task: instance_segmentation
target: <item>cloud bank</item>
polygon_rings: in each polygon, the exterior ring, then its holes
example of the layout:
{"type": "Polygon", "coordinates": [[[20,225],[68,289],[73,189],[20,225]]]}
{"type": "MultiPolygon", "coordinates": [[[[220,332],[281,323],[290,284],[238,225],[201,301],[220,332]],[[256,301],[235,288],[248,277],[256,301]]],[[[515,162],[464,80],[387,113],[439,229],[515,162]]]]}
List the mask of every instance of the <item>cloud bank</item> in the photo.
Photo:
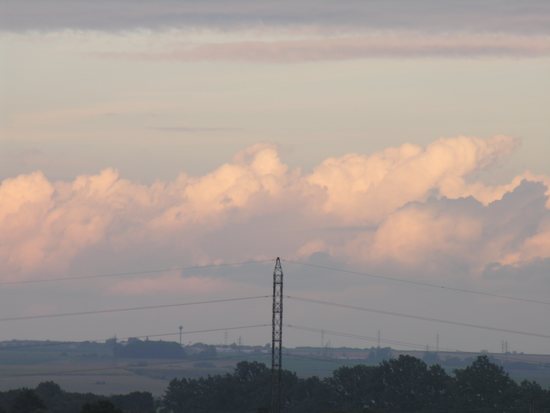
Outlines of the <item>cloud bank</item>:
{"type": "Polygon", "coordinates": [[[120,51],[99,50],[98,55],[105,57],[122,57],[138,59],[200,61],[223,60],[255,62],[290,62],[399,57],[546,57],[550,55],[550,6],[548,2],[533,0],[519,4],[515,1],[455,2],[428,0],[414,1],[398,0],[382,2],[370,1],[320,2],[308,0],[260,3],[243,0],[231,2],[216,0],[207,2],[164,0],[153,2],[123,0],[107,1],[30,0],[26,1],[0,0],[0,32],[10,41],[14,33],[29,37],[54,33],[77,38],[80,43],[106,35],[113,37],[103,45],[107,48],[118,39],[127,39],[120,51]],[[136,33],[145,36],[142,50],[127,52],[136,33]],[[157,50],[160,43],[170,36],[176,39],[157,50]],[[82,38],[83,33],[88,33],[88,40],[82,38]]]}
{"type": "Polygon", "coordinates": [[[104,52],[97,54],[102,57],[147,60],[214,61],[278,62],[282,63],[310,61],[328,61],[372,58],[471,57],[542,57],[550,55],[550,35],[491,34],[449,33],[439,34],[404,31],[393,31],[358,33],[318,33],[303,38],[303,31],[287,31],[284,38],[278,38],[277,34],[264,31],[253,33],[243,33],[239,38],[211,41],[190,37],[188,32],[181,35],[182,39],[188,38],[188,40],[175,42],[164,51],[104,52]]]}
{"type": "Polygon", "coordinates": [[[541,0],[522,1],[504,0],[482,2],[471,0],[460,1],[420,0],[412,2],[406,0],[376,1],[364,1],[322,2],[311,0],[264,2],[259,3],[251,0],[236,0],[229,2],[222,0],[214,0],[206,2],[197,1],[161,0],[153,2],[128,0],[99,0],[91,2],[84,0],[0,0],[2,11],[0,15],[0,28],[4,30],[56,30],[63,29],[88,30],[113,30],[156,29],[191,27],[219,27],[223,29],[256,26],[293,26],[316,25],[335,28],[348,27],[382,30],[389,29],[428,29],[442,32],[457,31],[536,33],[549,31],[550,9],[548,2],[541,0]]]}
{"type": "MultiPolygon", "coordinates": [[[[106,169],[95,175],[78,176],[72,181],[52,182],[40,172],[4,179],[0,187],[0,280],[41,278],[77,269],[85,263],[106,262],[118,271],[130,268],[130,263],[140,260],[148,267],[199,264],[281,256],[307,260],[318,254],[325,254],[341,262],[373,268],[421,269],[428,277],[456,271],[475,279],[494,267],[519,269],[550,258],[550,178],[527,172],[502,185],[487,185],[473,178],[476,172],[489,168],[512,152],[518,143],[512,138],[499,136],[488,139],[465,137],[440,139],[425,147],[407,144],[367,155],[353,154],[326,159],[310,173],[290,168],[281,161],[277,148],[266,144],[254,145],[237,154],[233,160],[202,176],[192,176],[182,173],[173,181],[143,185],[120,177],[116,170],[106,169]]],[[[190,278],[181,282],[171,273],[158,279],[157,283],[200,290],[222,288],[217,280],[190,278]]],[[[123,291],[151,290],[150,280],[124,286],[123,291]]]]}

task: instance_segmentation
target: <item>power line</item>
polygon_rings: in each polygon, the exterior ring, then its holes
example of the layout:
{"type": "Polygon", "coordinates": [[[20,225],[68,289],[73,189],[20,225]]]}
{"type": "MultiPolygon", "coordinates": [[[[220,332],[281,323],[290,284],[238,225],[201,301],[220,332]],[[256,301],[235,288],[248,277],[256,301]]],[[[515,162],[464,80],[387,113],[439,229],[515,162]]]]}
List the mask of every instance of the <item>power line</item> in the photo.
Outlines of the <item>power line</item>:
{"type": "MultiPolygon", "coordinates": [[[[195,330],[189,331],[183,330],[183,335],[206,333],[224,331],[239,330],[257,328],[264,327],[268,327],[272,325],[268,323],[258,324],[251,325],[239,326],[220,328],[209,329],[195,330]]],[[[135,338],[158,337],[175,336],[179,336],[179,332],[175,333],[171,333],[157,334],[137,336],[128,337],[125,339],[135,338]]]]}
{"type": "MultiPolygon", "coordinates": [[[[16,351],[25,350],[31,348],[45,348],[76,344],[87,342],[101,342],[104,338],[83,340],[81,341],[69,341],[49,342],[26,344],[4,346],[0,346],[0,351],[16,351]]],[[[285,324],[286,327],[297,330],[315,333],[319,333],[323,331],[327,334],[337,336],[356,339],[368,342],[375,342],[378,338],[358,334],[338,331],[291,324],[285,324]]],[[[206,329],[184,331],[184,335],[218,332],[223,331],[239,330],[269,327],[272,325],[265,322],[265,324],[257,324],[206,329]]],[[[401,346],[404,351],[410,350],[414,351],[423,350],[426,345],[391,339],[385,339],[381,342],[401,346]]],[[[166,333],[157,333],[151,334],[135,335],[119,338],[120,341],[125,341],[132,338],[139,339],[145,338],[160,337],[179,336],[179,332],[168,332],[166,333]]],[[[505,359],[539,366],[550,369],[550,365],[525,359],[508,354],[505,359]]],[[[442,348],[441,352],[451,352],[469,354],[480,354],[477,352],[469,352],[454,348],[442,348]]],[[[298,356],[287,352],[286,351],[285,356],[298,356]]],[[[491,356],[498,358],[498,353],[491,356]]],[[[317,360],[324,361],[324,357],[317,360]]]]}
{"type": "MultiPolygon", "coordinates": [[[[49,341],[38,343],[6,345],[2,346],[0,342],[0,351],[14,351],[23,350],[31,348],[40,348],[53,347],[76,344],[80,344],[86,342],[100,343],[104,338],[95,339],[91,339],[79,341],[49,341]]],[[[264,323],[266,324],[258,324],[220,328],[206,329],[199,330],[183,331],[183,335],[206,333],[225,331],[250,329],[271,326],[271,324],[264,323]]],[[[167,337],[174,336],[179,336],[180,332],[172,332],[168,333],[145,334],[137,336],[136,335],[119,338],[117,340],[124,341],[134,338],[134,339],[167,337]]]]}
{"type": "MultiPolygon", "coordinates": [[[[362,340],[369,342],[377,340],[377,338],[370,337],[357,334],[324,329],[286,324],[288,328],[310,332],[319,333],[323,331],[328,334],[337,336],[362,340]]],[[[505,355],[494,353],[489,355],[490,357],[501,362],[512,361],[538,366],[542,368],[550,368],[550,364],[535,361],[507,354],[505,355]],[[505,360],[500,359],[505,356],[505,360]]],[[[381,341],[388,343],[404,346],[404,348],[398,349],[391,349],[394,351],[415,351],[417,352],[425,349],[425,345],[394,340],[390,340],[386,339],[381,341]],[[405,347],[409,345],[409,349],[405,347]]],[[[457,349],[444,348],[441,352],[446,353],[455,353],[477,355],[482,354],[478,352],[469,352],[457,349]]],[[[289,353],[285,353],[285,356],[294,356],[311,358],[310,356],[298,355],[289,353]]],[[[325,358],[316,358],[317,360],[322,361],[328,360],[325,358]]]]}
{"type": "Polygon", "coordinates": [[[350,270],[302,262],[284,259],[283,261],[287,263],[338,272],[350,274],[372,278],[392,281],[411,285],[434,288],[441,290],[446,290],[455,292],[479,295],[516,301],[521,302],[535,303],[537,304],[550,305],[550,301],[541,300],[521,297],[499,294],[488,291],[476,290],[448,286],[444,285],[421,281],[388,276],[378,275],[370,273],[350,270]]]}
{"type": "Polygon", "coordinates": [[[528,332],[517,330],[487,326],[464,322],[453,321],[430,317],[409,314],[363,307],[358,306],[327,301],[293,296],[288,296],[287,294],[286,298],[297,301],[312,303],[329,306],[343,308],[365,312],[387,315],[397,317],[406,318],[439,323],[486,330],[495,331],[542,338],[550,338],[550,335],[538,333],[528,332]]]}
{"type": "Polygon", "coordinates": [[[211,304],[252,300],[267,298],[272,297],[268,295],[260,295],[258,296],[254,296],[231,298],[217,299],[211,300],[182,303],[155,305],[122,308],[86,311],[71,312],[36,315],[6,317],[0,318],[0,322],[15,321],[38,319],[54,318],[89,315],[134,311],[145,310],[149,310],[197,305],[211,304]]]}
{"type": "MultiPolygon", "coordinates": [[[[361,335],[353,333],[348,333],[334,330],[309,327],[290,324],[285,324],[289,328],[304,331],[315,333],[319,333],[323,332],[327,334],[337,336],[356,339],[368,342],[377,342],[378,338],[361,335]]],[[[401,346],[407,346],[411,349],[425,349],[425,344],[414,343],[390,339],[384,339],[380,342],[401,346]]],[[[454,349],[445,349],[451,351],[459,351],[454,349]]]]}
{"type": "MultiPolygon", "coordinates": [[[[379,340],[373,337],[365,336],[353,333],[349,333],[332,330],[322,329],[310,327],[287,324],[288,328],[317,333],[324,332],[331,335],[349,338],[353,338],[370,342],[379,340]]],[[[389,339],[385,339],[380,341],[390,344],[404,346],[401,351],[416,351],[425,349],[425,344],[412,343],[403,341],[389,339]],[[409,345],[409,349],[405,347],[409,345]]],[[[509,354],[506,354],[506,360],[511,360],[539,366],[546,368],[550,368],[550,364],[527,360],[521,357],[515,357],[509,354]]],[[[440,348],[439,353],[457,353],[477,355],[479,352],[466,351],[454,348],[440,348]]],[[[496,354],[490,354],[493,358],[498,359],[499,354],[495,353],[496,354]]],[[[399,349],[393,349],[399,351],[399,349]]]]}
{"type": "Polygon", "coordinates": [[[30,284],[84,280],[128,276],[161,273],[169,271],[187,271],[203,269],[207,269],[231,267],[266,263],[274,261],[270,259],[268,260],[248,261],[216,264],[180,267],[169,267],[143,270],[120,272],[92,274],[81,276],[57,277],[53,278],[29,280],[5,281],[0,281],[0,285],[15,285],[30,284]]]}
{"type": "MultiPolygon", "coordinates": [[[[166,365],[175,365],[191,361],[188,359],[183,360],[173,360],[165,362],[154,363],[150,363],[145,366],[137,366],[135,363],[122,365],[117,365],[106,367],[102,367],[79,369],[73,369],[56,371],[29,373],[14,374],[7,376],[3,374],[1,378],[25,377],[40,376],[54,376],[79,373],[96,372],[100,371],[119,370],[124,370],[129,368],[142,367],[154,367],[166,365]]],[[[215,332],[233,330],[239,330],[266,327],[270,327],[272,324],[254,324],[256,325],[235,326],[231,327],[185,331],[184,334],[193,334],[215,332]]],[[[134,338],[155,337],[180,335],[178,331],[177,333],[165,333],[126,337],[126,339],[134,338]]],[[[205,361],[220,360],[216,357],[212,358],[201,359],[201,361],[205,361]]],[[[59,345],[68,343],[54,343],[59,345]]]]}
{"type": "MultiPolygon", "coordinates": [[[[1,379],[6,379],[22,377],[51,376],[58,376],[72,374],[117,370],[128,370],[132,368],[154,367],[176,365],[188,362],[190,360],[171,360],[165,362],[149,363],[145,366],[139,366],[134,362],[130,364],[126,364],[104,367],[84,368],[64,370],[29,373],[22,373],[6,375],[2,374],[1,379]]],[[[305,359],[341,365],[346,363],[348,360],[317,357],[312,355],[295,354],[285,351],[283,355],[290,358],[305,359]]],[[[202,333],[229,330],[268,327],[272,324],[257,324],[255,325],[241,326],[189,331],[185,334],[202,333]]],[[[544,368],[550,368],[550,365],[522,359],[517,357],[506,356],[510,360],[514,360],[528,364],[535,365],[544,368]]],[[[180,335],[178,331],[177,333],[165,333],[126,337],[126,339],[133,338],[168,336],[180,335]]],[[[330,334],[339,335],[341,334],[350,337],[363,337],[356,334],[339,332],[328,330],[324,330],[330,334]]],[[[287,325],[287,327],[298,329],[302,329],[301,326],[287,325]]],[[[321,331],[319,329],[304,327],[308,331],[321,331]]],[[[215,360],[220,360],[217,356],[216,358],[201,359],[204,361],[215,360]]],[[[501,361],[496,354],[489,354],[495,359],[501,361]]],[[[479,353],[474,353],[455,350],[462,353],[470,353],[474,355],[479,353]]],[[[66,343],[54,343],[57,344],[68,344],[66,343]]]]}

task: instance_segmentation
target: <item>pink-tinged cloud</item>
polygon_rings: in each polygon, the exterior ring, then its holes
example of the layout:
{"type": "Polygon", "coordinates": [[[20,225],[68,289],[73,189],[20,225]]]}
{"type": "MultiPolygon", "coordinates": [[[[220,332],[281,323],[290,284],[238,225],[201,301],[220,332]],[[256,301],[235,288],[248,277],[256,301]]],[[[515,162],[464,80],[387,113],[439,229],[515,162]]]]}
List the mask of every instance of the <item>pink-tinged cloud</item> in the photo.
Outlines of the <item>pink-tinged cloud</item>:
{"type": "Polygon", "coordinates": [[[544,34],[530,35],[495,33],[463,33],[459,32],[441,33],[427,33],[403,31],[388,31],[348,33],[335,31],[325,33],[295,29],[294,33],[288,32],[283,36],[276,32],[272,33],[266,32],[234,33],[231,40],[219,39],[215,40],[193,39],[192,37],[165,51],[103,52],[99,56],[160,60],[209,61],[287,62],[343,60],[373,58],[464,57],[542,57],[550,55],[550,37],[544,34]]]}
{"type": "MultiPolygon", "coordinates": [[[[329,254],[336,259],[365,265],[431,269],[434,273],[459,265],[473,275],[494,264],[521,266],[531,262],[550,258],[550,178],[527,172],[501,185],[487,185],[471,178],[474,173],[489,167],[512,153],[517,144],[514,139],[500,136],[488,139],[465,137],[440,139],[424,147],[408,144],[367,155],[353,154],[325,160],[310,173],[306,174],[283,163],[276,148],[270,145],[255,145],[237,154],[233,160],[202,176],[194,177],[183,173],[173,181],[143,185],[121,178],[115,170],[107,169],[96,175],[82,175],[69,182],[52,182],[39,172],[4,180],[0,186],[0,279],[5,280],[43,277],[54,273],[58,276],[70,269],[85,272],[97,262],[108,263],[118,271],[134,267],[137,260],[149,268],[272,257],[276,255],[305,259],[317,253],[329,254]]],[[[226,287],[220,279],[183,278],[170,274],[157,278],[119,282],[112,291],[123,293],[218,290],[226,287]]]]}
{"type": "Polygon", "coordinates": [[[486,187],[481,184],[465,184],[469,174],[483,169],[499,158],[509,154],[517,144],[516,140],[506,137],[498,136],[487,140],[464,137],[438,140],[424,148],[419,146],[406,144],[396,148],[391,148],[369,156],[352,154],[337,158],[327,159],[307,178],[308,182],[324,189],[327,194],[321,210],[325,214],[338,216],[341,221],[351,224],[356,223],[370,224],[379,222],[392,212],[412,201],[424,201],[434,190],[444,196],[454,198],[474,196],[483,202],[493,201],[501,197],[507,187],[501,188],[486,187]]]}
{"type": "Polygon", "coordinates": [[[536,233],[532,236],[525,239],[517,250],[511,252],[502,258],[500,262],[503,265],[510,265],[518,267],[526,263],[539,259],[546,259],[550,258],[550,218],[547,217],[541,224],[536,233]]]}
{"type": "Polygon", "coordinates": [[[423,206],[419,208],[412,207],[400,210],[387,217],[374,233],[365,239],[359,237],[351,242],[350,246],[356,257],[366,257],[370,260],[377,262],[392,261],[415,267],[430,261],[436,255],[444,254],[448,256],[467,257],[470,253],[471,246],[477,243],[482,234],[483,228],[482,220],[456,214],[448,214],[437,212],[423,206]]]}

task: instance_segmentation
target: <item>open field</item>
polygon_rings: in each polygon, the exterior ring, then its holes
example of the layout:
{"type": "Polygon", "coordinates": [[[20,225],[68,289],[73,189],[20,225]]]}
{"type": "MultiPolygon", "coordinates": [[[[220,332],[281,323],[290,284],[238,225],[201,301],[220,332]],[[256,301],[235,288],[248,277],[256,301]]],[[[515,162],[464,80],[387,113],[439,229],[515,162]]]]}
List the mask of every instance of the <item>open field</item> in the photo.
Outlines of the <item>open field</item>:
{"type": "MultiPolygon", "coordinates": [[[[3,348],[0,352],[0,391],[23,387],[34,387],[43,381],[54,381],[67,391],[78,392],[91,392],[104,395],[127,393],[134,391],[147,391],[156,396],[162,395],[172,378],[191,377],[200,377],[231,372],[239,361],[258,361],[269,366],[271,362],[270,353],[246,351],[229,354],[218,353],[216,357],[197,359],[188,358],[180,359],[136,359],[114,358],[102,344],[87,346],[83,353],[81,345],[78,349],[71,347],[62,349],[51,347],[40,347],[21,350],[3,348]]],[[[323,349],[309,348],[285,349],[284,368],[295,372],[302,377],[314,376],[327,377],[337,368],[346,365],[366,364],[367,350],[355,349],[332,349],[330,353],[323,354],[323,349]]],[[[507,370],[513,378],[519,381],[526,379],[536,381],[545,387],[550,387],[550,355],[503,354],[493,354],[492,358],[505,364],[507,370]]],[[[475,353],[452,353],[440,352],[439,357],[442,365],[450,372],[470,362],[479,354],[475,353]]],[[[426,354],[422,352],[406,352],[421,359],[426,354]]]]}
{"type": "Polygon", "coordinates": [[[236,362],[222,360],[206,365],[192,361],[170,360],[120,360],[107,362],[103,361],[54,361],[32,364],[13,364],[0,366],[0,391],[22,387],[34,387],[41,382],[48,381],[54,381],[67,391],[82,392],[92,392],[98,394],[109,394],[128,393],[134,391],[148,391],[156,395],[162,395],[170,380],[176,377],[194,377],[231,371],[236,362]]]}

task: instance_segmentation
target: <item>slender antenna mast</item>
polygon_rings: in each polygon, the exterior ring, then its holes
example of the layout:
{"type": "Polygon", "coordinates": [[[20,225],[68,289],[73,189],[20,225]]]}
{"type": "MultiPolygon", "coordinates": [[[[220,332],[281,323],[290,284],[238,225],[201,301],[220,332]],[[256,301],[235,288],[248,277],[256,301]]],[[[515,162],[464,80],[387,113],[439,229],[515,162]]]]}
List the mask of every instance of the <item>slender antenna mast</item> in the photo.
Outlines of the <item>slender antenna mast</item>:
{"type": "Polygon", "coordinates": [[[283,273],[280,258],[277,257],[273,275],[273,298],[272,321],[272,384],[271,413],[280,413],[282,401],[282,344],[283,322],[283,273]]]}

